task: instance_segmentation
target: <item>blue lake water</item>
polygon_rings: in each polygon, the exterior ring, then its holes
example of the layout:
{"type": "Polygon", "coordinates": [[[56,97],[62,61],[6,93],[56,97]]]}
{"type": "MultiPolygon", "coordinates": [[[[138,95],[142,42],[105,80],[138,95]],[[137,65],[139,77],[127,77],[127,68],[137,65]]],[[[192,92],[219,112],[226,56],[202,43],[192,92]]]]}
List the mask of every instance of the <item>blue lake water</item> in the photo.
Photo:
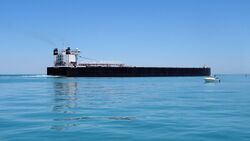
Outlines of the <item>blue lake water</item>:
{"type": "Polygon", "coordinates": [[[250,78],[243,75],[219,75],[222,81],[221,83],[213,84],[205,84],[202,77],[161,77],[139,78],[80,78],[48,77],[45,75],[1,75],[0,80],[0,141],[92,141],[112,141],[116,140],[147,141],[209,141],[245,141],[250,141],[250,78]]]}

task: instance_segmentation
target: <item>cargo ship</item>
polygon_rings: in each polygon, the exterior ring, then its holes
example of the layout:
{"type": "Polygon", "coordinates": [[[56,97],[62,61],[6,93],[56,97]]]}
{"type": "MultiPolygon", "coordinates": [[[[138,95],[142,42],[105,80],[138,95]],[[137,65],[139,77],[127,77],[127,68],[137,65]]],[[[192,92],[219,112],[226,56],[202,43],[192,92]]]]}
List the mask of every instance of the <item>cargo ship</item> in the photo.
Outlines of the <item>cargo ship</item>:
{"type": "Polygon", "coordinates": [[[61,76],[70,77],[156,77],[179,76],[210,76],[212,70],[208,67],[191,68],[187,67],[144,67],[128,66],[124,64],[120,63],[100,62],[85,62],[81,63],[78,61],[80,56],[80,50],[78,49],[71,50],[69,46],[68,48],[60,50],[56,47],[53,51],[54,59],[54,65],[51,67],[47,67],[47,75],[61,76]]]}

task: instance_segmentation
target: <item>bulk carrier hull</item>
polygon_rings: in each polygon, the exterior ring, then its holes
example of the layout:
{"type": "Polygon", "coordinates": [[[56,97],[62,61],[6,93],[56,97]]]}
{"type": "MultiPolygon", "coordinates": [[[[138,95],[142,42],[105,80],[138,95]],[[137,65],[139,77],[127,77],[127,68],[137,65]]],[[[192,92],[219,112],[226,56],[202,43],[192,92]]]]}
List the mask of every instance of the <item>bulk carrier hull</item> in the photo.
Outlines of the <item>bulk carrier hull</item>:
{"type": "Polygon", "coordinates": [[[47,75],[63,76],[70,77],[158,77],[177,76],[210,76],[211,72],[211,68],[176,68],[156,67],[48,67],[47,70],[47,75]]]}

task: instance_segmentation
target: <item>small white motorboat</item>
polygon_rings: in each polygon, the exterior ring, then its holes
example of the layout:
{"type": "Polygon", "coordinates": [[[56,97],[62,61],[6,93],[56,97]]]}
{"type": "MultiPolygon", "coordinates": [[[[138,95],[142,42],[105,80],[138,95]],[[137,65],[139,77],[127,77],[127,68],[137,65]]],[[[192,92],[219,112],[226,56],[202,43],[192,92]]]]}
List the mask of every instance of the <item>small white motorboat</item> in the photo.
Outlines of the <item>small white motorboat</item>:
{"type": "Polygon", "coordinates": [[[220,81],[220,79],[215,75],[213,76],[205,77],[204,79],[205,83],[219,83],[220,81]]]}

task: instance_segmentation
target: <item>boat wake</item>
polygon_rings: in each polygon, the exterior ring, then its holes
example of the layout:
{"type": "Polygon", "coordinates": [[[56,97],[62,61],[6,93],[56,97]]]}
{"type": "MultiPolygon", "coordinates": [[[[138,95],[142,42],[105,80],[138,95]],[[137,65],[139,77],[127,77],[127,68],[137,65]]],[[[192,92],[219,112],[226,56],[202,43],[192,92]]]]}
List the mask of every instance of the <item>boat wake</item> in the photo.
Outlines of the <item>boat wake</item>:
{"type": "Polygon", "coordinates": [[[43,75],[25,75],[21,77],[34,78],[54,78],[59,77],[61,76],[57,76],[43,75]]]}

